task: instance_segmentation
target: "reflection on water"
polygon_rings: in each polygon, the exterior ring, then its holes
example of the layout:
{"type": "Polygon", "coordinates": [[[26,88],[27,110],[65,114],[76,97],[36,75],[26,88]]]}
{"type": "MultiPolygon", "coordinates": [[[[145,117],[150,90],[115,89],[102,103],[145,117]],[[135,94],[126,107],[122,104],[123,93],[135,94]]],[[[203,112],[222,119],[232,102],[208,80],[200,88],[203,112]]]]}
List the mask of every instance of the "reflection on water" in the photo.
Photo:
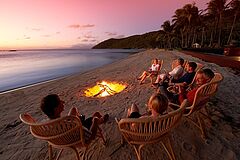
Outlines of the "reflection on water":
{"type": "Polygon", "coordinates": [[[96,50],[91,49],[87,50],[50,50],[30,51],[26,51],[8,52],[0,53],[0,91],[2,91],[26,85],[55,78],[89,70],[128,56],[130,53],[137,52],[137,50],[124,50],[118,49],[114,50],[106,49],[96,50]]]}

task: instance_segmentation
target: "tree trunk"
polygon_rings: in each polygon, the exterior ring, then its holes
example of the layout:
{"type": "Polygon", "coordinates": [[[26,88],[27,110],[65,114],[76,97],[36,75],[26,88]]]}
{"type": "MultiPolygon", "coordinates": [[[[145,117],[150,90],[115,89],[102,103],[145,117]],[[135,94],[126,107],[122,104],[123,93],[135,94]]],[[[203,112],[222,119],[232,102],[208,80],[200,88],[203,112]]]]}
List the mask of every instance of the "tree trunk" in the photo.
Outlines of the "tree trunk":
{"type": "Polygon", "coordinates": [[[184,45],[184,39],[183,30],[181,28],[180,32],[181,34],[181,46],[183,49],[184,45]]]}
{"type": "Polygon", "coordinates": [[[230,42],[233,30],[233,29],[235,25],[237,14],[238,13],[235,13],[233,22],[230,33],[228,39],[227,44],[231,43],[230,42]]]}
{"type": "Polygon", "coordinates": [[[203,47],[203,42],[205,29],[203,26],[202,30],[201,43],[201,47],[203,47]]]}
{"type": "Polygon", "coordinates": [[[220,14],[219,21],[219,28],[218,41],[218,47],[221,47],[221,37],[222,23],[222,14],[220,14]]]}

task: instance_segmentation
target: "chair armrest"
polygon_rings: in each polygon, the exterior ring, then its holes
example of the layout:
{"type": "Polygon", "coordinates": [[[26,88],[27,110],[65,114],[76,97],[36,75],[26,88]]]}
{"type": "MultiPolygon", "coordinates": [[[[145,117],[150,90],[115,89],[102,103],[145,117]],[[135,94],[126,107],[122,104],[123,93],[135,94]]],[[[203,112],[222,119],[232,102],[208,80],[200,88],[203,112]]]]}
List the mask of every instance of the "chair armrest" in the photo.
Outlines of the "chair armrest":
{"type": "Polygon", "coordinates": [[[115,120],[118,125],[119,121],[117,118],[117,117],[115,117],[115,120]]]}
{"type": "Polygon", "coordinates": [[[180,108],[180,106],[174,103],[169,103],[169,105],[172,110],[176,110],[180,108]]]}

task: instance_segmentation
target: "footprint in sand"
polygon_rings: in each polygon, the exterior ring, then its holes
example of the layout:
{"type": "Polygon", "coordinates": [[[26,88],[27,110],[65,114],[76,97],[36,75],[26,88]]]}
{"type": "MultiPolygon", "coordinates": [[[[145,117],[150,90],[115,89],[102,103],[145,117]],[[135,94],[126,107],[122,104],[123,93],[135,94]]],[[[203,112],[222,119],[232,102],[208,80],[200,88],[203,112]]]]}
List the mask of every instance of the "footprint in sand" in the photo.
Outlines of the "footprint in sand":
{"type": "Polygon", "coordinates": [[[21,121],[16,120],[13,122],[8,124],[5,128],[5,130],[7,130],[15,127],[22,123],[21,121]]]}

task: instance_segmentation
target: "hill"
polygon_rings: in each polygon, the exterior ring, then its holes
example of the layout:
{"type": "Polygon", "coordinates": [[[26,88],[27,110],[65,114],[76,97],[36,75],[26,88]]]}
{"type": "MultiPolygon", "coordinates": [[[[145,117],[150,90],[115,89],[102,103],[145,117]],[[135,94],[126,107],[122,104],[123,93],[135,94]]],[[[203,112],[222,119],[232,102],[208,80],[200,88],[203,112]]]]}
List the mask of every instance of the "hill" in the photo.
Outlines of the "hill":
{"type": "Polygon", "coordinates": [[[159,37],[163,36],[165,32],[161,31],[154,31],[152,32],[147,33],[140,35],[134,35],[129,37],[118,39],[111,38],[100,43],[93,47],[93,49],[106,49],[106,48],[110,49],[123,48],[121,49],[138,48],[136,49],[143,48],[156,48],[158,44],[157,42],[158,42],[159,37]]]}

